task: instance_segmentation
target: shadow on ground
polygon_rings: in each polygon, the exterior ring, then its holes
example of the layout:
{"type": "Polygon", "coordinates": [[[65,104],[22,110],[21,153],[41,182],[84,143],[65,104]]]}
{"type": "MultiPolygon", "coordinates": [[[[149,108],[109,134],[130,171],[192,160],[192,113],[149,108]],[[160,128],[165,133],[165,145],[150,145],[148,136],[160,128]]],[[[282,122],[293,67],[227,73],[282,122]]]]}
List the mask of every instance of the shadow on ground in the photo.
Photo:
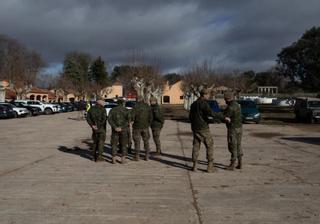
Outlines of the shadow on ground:
{"type": "MultiPolygon", "coordinates": [[[[58,150],[62,152],[76,155],[89,160],[93,160],[93,153],[91,149],[93,143],[87,140],[83,140],[82,143],[84,143],[84,146],[82,147],[76,146],[72,147],[60,146],[59,145],[58,150]]],[[[108,144],[104,146],[104,151],[103,156],[106,160],[107,161],[111,162],[111,156],[108,155],[111,155],[111,146],[108,144]]]]}
{"type": "Polygon", "coordinates": [[[283,137],[280,139],[286,140],[298,142],[307,143],[307,144],[320,145],[320,137],[283,137]]]}
{"type": "MultiPolygon", "coordinates": [[[[151,153],[150,160],[156,161],[163,164],[170,166],[187,170],[191,170],[191,166],[187,165],[192,163],[192,159],[184,156],[177,155],[165,153],[162,153],[161,156],[157,156],[153,153],[151,153]]],[[[76,155],[89,160],[93,160],[92,152],[91,148],[93,144],[88,140],[83,140],[84,146],[82,147],[76,146],[72,147],[60,146],[59,145],[58,150],[65,153],[76,155]]],[[[106,161],[111,163],[112,159],[111,152],[112,152],[110,144],[105,144],[103,156],[106,161]]],[[[127,156],[129,160],[133,160],[135,153],[133,149],[127,156]]],[[[215,163],[214,166],[220,169],[225,169],[226,167],[224,164],[215,163]]],[[[139,155],[141,159],[145,159],[145,151],[140,151],[139,155]]],[[[207,165],[206,161],[199,160],[199,164],[203,165],[207,165]]],[[[118,151],[117,156],[121,156],[121,152],[118,151]]],[[[201,170],[204,171],[206,170],[201,170]]]]}
{"type": "MultiPolygon", "coordinates": [[[[161,156],[162,157],[153,156],[152,159],[153,160],[164,164],[167,165],[187,170],[191,170],[192,159],[187,157],[176,155],[166,153],[162,153],[161,156]],[[189,163],[190,165],[190,166],[188,165],[189,163]]],[[[218,163],[214,163],[214,166],[217,168],[222,169],[226,169],[227,166],[223,164],[218,163]]],[[[207,162],[202,160],[200,160],[197,162],[201,165],[203,165],[207,166],[207,162]]],[[[204,169],[198,169],[202,171],[207,171],[204,169]]]]}

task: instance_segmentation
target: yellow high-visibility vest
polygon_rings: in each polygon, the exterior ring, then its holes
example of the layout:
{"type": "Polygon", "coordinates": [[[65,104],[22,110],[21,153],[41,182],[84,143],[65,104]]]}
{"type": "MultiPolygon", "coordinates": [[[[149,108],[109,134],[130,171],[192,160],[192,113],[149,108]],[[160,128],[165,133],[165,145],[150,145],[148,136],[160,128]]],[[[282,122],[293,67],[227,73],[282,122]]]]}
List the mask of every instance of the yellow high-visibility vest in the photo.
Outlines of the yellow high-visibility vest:
{"type": "Polygon", "coordinates": [[[86,108],[87,113],[89,111],[91,107],[90,103],[87,103],[86,108]]]}

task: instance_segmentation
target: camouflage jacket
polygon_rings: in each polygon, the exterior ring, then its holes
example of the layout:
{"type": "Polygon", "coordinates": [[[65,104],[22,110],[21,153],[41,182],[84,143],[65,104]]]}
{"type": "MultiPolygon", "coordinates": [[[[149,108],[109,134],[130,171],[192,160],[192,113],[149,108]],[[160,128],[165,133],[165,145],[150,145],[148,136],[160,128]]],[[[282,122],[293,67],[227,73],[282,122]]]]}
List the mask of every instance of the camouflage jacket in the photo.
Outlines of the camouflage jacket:
{"type": "Polygon", "coordinates": [[[96,125],[98,129],[97,132],[107,131],[106,130],[106,123],[107,117],[106,112],[104,107],[97,105],[91,107],[87,114],[87,118],[86,116],[87,121],[90,126],[96,125]]]}
{"type": "Polygon", "coordinates": [[[227,107],[224,112],[224,116],[227,117],[228,117],[232,120],[231,121],[230,123],[226,123],[227,128],[241,128],[242,126],[242,121],[241,108],[240,104],[238,104],[234,99],[227,107]]]}
{"type": "Polygon", "coordinates": [[[163,126],[164,122],[164,118],[159,105],[157,104],[153,105],[151,105],[152,117],[153,118],[151,124],[151,128],[154,129],[161,129],[163,126]]]}
{"type": "Polygon", "coordinates": [[[137,103],[132,110],[132,114],[133,128],[136,129],[145,129],[149,128],[153,119],[151,109],[149,105],[145,103],[141,102],[137,102],[137,103]]]}
{"type": "Polygon", "coordinates": [[[216,120],[223,120],[223,118],[224,118],[222,113],[217,113],[212,111],[209,105],[205,99],[199,98],[199,99],[192,103],[189,114],[189,118],[191,122],[191,127],[192,131],[197,131],[209,129],[209,121],[210,121],[209,117],[211,117],[215,119],[216,120]]]}
{"type": "Polygon", "coordinates": [[[120,128],[124,129],[128,128],[130,120],[130,114],[128,109],[127,109],[122,105],[118,105],[118,106],[111,109],[109,113],[108,121],[113,130],[117,129],[115,128],[120,128]]]}

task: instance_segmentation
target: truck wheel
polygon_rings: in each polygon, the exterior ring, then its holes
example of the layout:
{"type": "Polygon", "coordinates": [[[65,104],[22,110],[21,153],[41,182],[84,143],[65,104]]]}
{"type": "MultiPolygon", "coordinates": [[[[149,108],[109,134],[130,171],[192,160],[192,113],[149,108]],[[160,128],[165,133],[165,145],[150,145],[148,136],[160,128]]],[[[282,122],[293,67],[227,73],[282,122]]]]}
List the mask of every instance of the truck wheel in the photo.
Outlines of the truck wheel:
{"type": "Polygon", "coordinates": [[[18,113],[16,112],[14,112],[14,118],[18,118],[18,113]]]}
{"type": "Polygon", "coordinates": [[[52,114],[53,112],[50,108],[46,108],[45,111],[44,111],[46,115],[52,114]]]}

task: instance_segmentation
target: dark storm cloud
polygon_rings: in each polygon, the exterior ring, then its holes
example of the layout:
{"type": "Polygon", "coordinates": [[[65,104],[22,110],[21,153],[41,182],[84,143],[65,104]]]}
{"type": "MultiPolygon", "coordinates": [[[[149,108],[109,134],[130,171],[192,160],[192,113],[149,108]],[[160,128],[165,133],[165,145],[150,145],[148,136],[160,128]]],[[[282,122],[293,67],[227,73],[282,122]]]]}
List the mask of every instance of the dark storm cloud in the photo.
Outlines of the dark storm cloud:
{"type": "Polygon", "coordinates": [[[248,69],[265,69],[273,64],[280,49],[290,44],[299,38],[306,29],[319,25],[320,17],[320,5],[318,0],[301,1],[295,0],[268,0],[262,1],[245,0],[241,1],[233,0],[226,1],[218,0],[180,0],[175,1],[171,0],[119,0],[115,1],[91,0],[58,0],[54,1],[36,0],[2,0],[0,4],[0,32],[15,38],[42,53],[48,63],[61,63],[66,52],[75,50],[88,52],[94,56],[100,55],[111,64],[123,62],[133,50],[138,49],[143,50],[148,56],[160,58],[165,70],[185,67],[194,62],[205,59],[211,59],[217,67],[248,69]]]}

